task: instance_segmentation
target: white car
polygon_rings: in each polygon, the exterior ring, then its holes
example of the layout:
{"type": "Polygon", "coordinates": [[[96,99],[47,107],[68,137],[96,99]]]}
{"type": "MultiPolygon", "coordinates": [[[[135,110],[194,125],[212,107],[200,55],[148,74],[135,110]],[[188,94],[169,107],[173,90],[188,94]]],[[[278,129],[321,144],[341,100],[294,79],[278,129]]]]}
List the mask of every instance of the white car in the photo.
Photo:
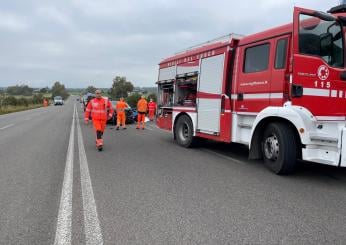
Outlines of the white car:
{"type": "Polygon", "coordinates": [[[63,105],[64,103],[63,98],[60,96],[55,96],[54,99],[54,105],[63,105]]]}

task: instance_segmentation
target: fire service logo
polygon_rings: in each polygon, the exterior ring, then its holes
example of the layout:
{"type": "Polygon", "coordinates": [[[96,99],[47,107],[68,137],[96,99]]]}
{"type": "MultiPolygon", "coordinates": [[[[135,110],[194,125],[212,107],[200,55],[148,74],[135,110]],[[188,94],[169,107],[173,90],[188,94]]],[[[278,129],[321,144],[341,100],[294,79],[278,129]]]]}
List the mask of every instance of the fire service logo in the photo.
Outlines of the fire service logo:
{"type": "Polygon", "coordinates": [[[322,80],[326,80],[329,76],[329,70],[325,65],[321,65],[318,69],[317,73],[318,77],[322,80]]]}

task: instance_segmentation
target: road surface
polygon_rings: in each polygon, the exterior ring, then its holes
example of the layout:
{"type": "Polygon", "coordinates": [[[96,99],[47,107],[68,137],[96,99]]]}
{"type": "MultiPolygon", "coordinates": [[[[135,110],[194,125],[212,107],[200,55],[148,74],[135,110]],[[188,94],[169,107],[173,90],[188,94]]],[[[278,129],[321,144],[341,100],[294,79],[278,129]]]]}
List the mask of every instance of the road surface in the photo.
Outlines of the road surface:
{"type": "Polygon", "coordinates": [[[132,124],[125,130],[116,131],[113,126],[108,126],[105,136],[104,152],[96,151],[92,125],[84,125],[80,103],[73,97],[63,106],[55,106],[0,116],[0,244],[195,244],[346,244],[346,170],[313,164],[303,164],[295,175],[283,177],[272,174],[258,161],[248,161],[246,148],[237,145],[206,142],[194,149],[186,149],[175,145],[170,134],[149,123],[146,130],[136,130],[132,124]]]}

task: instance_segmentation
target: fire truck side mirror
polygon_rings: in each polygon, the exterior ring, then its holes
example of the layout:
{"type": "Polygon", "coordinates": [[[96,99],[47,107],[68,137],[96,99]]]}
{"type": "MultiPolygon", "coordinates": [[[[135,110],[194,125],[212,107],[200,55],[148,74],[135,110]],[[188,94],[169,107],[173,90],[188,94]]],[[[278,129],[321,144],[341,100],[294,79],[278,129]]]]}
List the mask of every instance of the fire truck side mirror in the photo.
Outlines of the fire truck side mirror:
{"type": "Polygon", "coordinates": [[[302,97],[303,95],[303,87],[301,85],[293,84],[292,87],[292,97],[302,97]]]}
{"type": "Polygon", "coordinates": [[[346,71],[342,71],[340,75],[340,79],[344,81],[346,81],[346,71]]]}

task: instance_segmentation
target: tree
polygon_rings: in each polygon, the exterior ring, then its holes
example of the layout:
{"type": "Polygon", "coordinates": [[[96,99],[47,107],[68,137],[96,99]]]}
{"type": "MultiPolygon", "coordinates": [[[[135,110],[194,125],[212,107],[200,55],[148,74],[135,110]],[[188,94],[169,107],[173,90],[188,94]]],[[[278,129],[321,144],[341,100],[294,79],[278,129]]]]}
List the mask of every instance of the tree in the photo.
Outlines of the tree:
{"type": "Polygon", "coordinates": [[[90,93],[94,94],[96,90],[97,89],[93,86],[89,86],[85,89],[85,93],[90,93]]]}
{"type": "Polygon", "coordinates": [[[155,101],[157,101],[157,97],[156,93],[152,93],[148,95],[148,100],[153,99],[153,101],[157,102],[155,101]]]}
{"type": "Polygon", "coordinates": [[[134,87],[132,83],[131,82],[126,80],[126,77],[124,77],[116,76],[113,80],[113,82],[112,87],[111,87],[109,92],[112,98],[114,99],[118,99],[122,97],[127,98],[128,96],[128,92],[132,92],[134,87]]]}
{"type": "Polygon", "coordinates": [[[131,95],[126,99],[126,101],[131,107],[135,108],[137,107],[137,103],[141,96],[141,94],[137,93],[135,93],[131,95]]]}
{"type": "Polygon", "coordinates": [[[64,85],[62,84],[58,81],[56,81],[53,86],[51,90],[52,96],[53,99],[56,96],[60,96],[64,99],[66,99],[69,95],[64,85]]]}
{"type": "Polygon", "coordinates": [[[28,87],[30,86],[24,85],[14,85],[16,86],[11,86],[7,88],[6,92],[10,95],[16,95],[31,96],[33,92],[33,88],[28,87]]]}
{"type": "Polygon", "coordinates": [[[42,88],[38,91],[41,93],[48,93],[49,89],[48,87],[44,87],[46,88],[42,88]]]}

